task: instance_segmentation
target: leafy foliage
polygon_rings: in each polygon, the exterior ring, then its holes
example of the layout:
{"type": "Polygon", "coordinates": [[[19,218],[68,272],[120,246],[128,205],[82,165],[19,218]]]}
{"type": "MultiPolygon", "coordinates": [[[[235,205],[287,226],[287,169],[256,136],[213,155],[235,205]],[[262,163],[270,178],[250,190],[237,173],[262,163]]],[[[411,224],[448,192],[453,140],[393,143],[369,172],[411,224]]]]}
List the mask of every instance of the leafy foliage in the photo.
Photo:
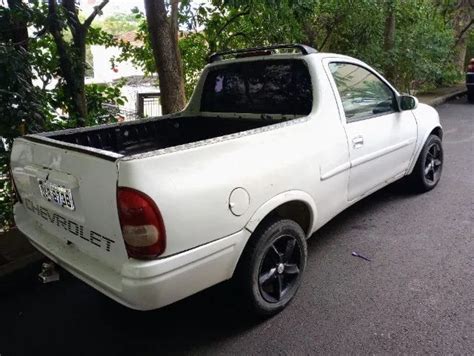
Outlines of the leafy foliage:
{"type": "Polygon", "coordinates": [[[106,33],[113,35],[119,35],[128,32],[136,31],[138,29],[139,21],[134,13],[116,13],[104,19],[95,22],[94,27],[99,28],[106,33]]]}
{"type": "Polygon", "coordinates": [[[197,83],[200,74],[207,61],[207,58],[209,54],[206,41],[203,37],[198,34],[192,33],[182,38],[179,42],[179,47],[181,52],[183,65],[183,70],[185,78],[185,85],[186,97],[190,97],[197,83]]]}
{"type": "Polygon", "coordinates": [[[9,156],[3,141],[0,141],[0,231],[7,229],[12,225],[13,217],[12,201],[14,200],[12,186],[12,182],[10,178],[9,171],[9,156]]]}
{"type": "MultiPolygon", "coordinates": [[[[73,115],[65,116],[68,106],[69,96],[65,94],[65,84],[60,72],[57,48],[50,34],[41,30],[45,24],[47,13],[43,2],[32,2],[31,6],[24,6],[20,10],[0,7],[0,155],[0,229],[8,228],[12,223],[12,202],[13,196],[11,180],[9,178],[9,153],[14,137],[24,134],[64,128],[77,127],[78,124],[73,115]],[[16,45],[8,35],[14,19],[23,19],[28,24],[34,24],[38,31],[22,46],[16,45]],[[39,80],[39,85],[33,84],[35,80],[39,80]]],[[[86,124],[91,125],[114,121],[116,113],[107,108],[123,104],[125,99],[120,93],[121,83],[106,86],[95,84],[86,86],[86,97],[89,107],[86,124]]],[[[109,45],[113,43],[113,36],[99,29],[90,29],[87,42],[91,44],[95,43],[109,45]]],[[[70,42],[71,36],[65,36],[70,42]]]]}
{"type": "Polygon", "coordinates": [[[474,57],[474,31],[471,31],[469,35],[468,42],[466,57],[465,65],[466,67],[472,57],[473,59],[474,57]]]}
{"type": "Polygon", "coordinates": [[[12,188],[9,176],[9,150],[14,138],[23,132],[35,132],[43,130],[50,115],[47,109],[48,105],[45,95],[39,88],[31,84],[32,73],[28,63],[28,53],[21,47],[17,47],[9,43],[4,43],[0,48],[0,167],[0,228],[8,227],[12,221],[12,188]]]}
{"type": "Polygon", "coordinates": [[[398,84],[405,90],[409,90],[414,87],[418,89],[421,85],[450,82],[458,78],[449,60],[454,42],[452,30],[443,21],[431,1],[415,1],[405,3],[397,8],[397,16],[398,32],[395,49],[389,58],[393,60],[398,72],[398,84]]]}
{"type": "MultiPolygon", "coordinates": [[[[231,48],[252,47],[278,43],[288,43],[301,42],[311,45],[321,51],[341,53],[359,58],[369,63],[383,73],[388,67],[393,67],[396,74],[394,80],[396,86],[405,91],[436,85],[445,85],[460,79],[451,61],[454,38],[451,22],[446,20],[456,1],[450,1],[445,12],[441,11],[440,5],[430,0],[395,1],[396,32],[394,48],[388,52],[384,51],[385,0],[350,0],[346,1],[332,0],[284,0],[280,1],[266,0],[213,0],[201,3],[182,1],[180,7],[180,22],[183,32],[179,42],[182,55],[187,97],[191,94],[200,72],[206,63],[208,56],[213,52],[231,48]]],[[[123,54],[116,60],[131,60],[147,73],[154,73],[154,64],[143,14],[134,11],[138,21],[137,40],[144,42],[142,47],[127,43],[121,43],[123,54]]]]}
{"type": "Polygon", "coordinates": [[[86,96],[87,98],[89,111],[94,114],[88,116],[86,123],[87,126],[116,122],[117,118],[117,112],[113,109],[120,105],[125,105],[126,98],[121,95],[121,88],[125,82],[119,82],[113,85],[97,84],[91,84],[86,86],[86,96]]]}

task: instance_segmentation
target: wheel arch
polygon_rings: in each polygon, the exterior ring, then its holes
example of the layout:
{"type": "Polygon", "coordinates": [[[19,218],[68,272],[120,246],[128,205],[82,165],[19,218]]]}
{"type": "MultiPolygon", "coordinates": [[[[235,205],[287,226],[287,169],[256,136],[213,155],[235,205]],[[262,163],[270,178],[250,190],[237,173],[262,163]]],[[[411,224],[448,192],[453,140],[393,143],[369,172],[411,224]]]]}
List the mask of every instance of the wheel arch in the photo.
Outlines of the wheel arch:
{"type": "Polygon", "coordinates": [[[274,197],[259,207],[249,220],[245,227],[248,231],[253,232],[257,229],[260,224],[270,218],[276,216],[293,220],[301,226],[307,238],[312,233],[317,219],[317,212],[316,205],[312,197],[307,192],[293,190],[282,193],[274,197]]]}
{"type": "Polygon", "coordinates": [[[437,126],[429,133],[425,139],[425,143],[428,137],[433,134],[439,137],[441,141],[443,138],[443,131],[441,126],[437,126]]]}
{"type": "Polygon", "coordinates": [[[438,124],[428,130],[426,130],[425,134],[420,142],[417,146],[412,161],[406,174],[407,175],[411,174],[415,166],[421,152],[429,136],[434,134],[434,135],[438,136],[442,141],[443,137],[443,130],[441,125],[439,124],[438,124]]]}

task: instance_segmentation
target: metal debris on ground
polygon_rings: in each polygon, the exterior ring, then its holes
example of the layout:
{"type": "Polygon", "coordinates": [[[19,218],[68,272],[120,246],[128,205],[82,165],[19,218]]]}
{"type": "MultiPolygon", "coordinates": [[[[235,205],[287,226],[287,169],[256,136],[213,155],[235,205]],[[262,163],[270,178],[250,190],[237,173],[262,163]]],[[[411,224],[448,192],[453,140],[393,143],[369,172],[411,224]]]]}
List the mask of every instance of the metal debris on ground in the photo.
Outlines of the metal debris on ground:
{"type": "Polygon", "coordinates": [[[362,255],[358,254],[358,253],[353,251],[352,254],[352,256],[358,257],[365,260],[370,262],[371,260],[368,258],[362,255]]]}

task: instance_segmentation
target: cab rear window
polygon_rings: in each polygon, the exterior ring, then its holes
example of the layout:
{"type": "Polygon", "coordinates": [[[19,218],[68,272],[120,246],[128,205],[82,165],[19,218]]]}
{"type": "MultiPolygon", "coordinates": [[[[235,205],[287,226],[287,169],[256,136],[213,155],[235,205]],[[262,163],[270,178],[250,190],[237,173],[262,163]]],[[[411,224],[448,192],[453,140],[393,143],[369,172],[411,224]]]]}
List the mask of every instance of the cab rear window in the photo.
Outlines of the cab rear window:
{"type": "Polygon", "coordinates": [[[210,70],[205,81],[201,102],[201,111],[208,112],[232,112],[243,113],[308,115],[312,107],[312,92],[310,76],[306,64],[300,60],[271,60],[231,63],[216,67],[210,70]]]}

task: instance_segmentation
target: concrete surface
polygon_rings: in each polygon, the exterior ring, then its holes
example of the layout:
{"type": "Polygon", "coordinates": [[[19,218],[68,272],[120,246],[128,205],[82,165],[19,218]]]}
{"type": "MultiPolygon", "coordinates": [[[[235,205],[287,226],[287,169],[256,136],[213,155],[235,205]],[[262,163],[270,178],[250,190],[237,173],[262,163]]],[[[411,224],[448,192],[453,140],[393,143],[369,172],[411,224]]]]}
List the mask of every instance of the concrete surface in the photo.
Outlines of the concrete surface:
{"type": "Polygon", "coordinates": [[[466,84],[462,83],[451,87],[436,88],[430,91],[425,92],[416,95],[419,101],[426,104],[433,106],[437,106],[444,103],[449,100],[455,98],[459,98],[467,92],[466,84]]]}
{"type": "Polygon", "coordinates": [[[464,98],[438,107],[444,128],[445,165],[441,182],[435,190],[423,195],[409,195],[400,184],[393,185],[362,201],[337,217],[309,240],[309,260],[302,287],[293,303],[284,311],[270,320],[257,322],[242,314],[227,285],[222,284],[163,309],[151,312],[135,312],[120,306],[66,273],[59,283],[43,286],[36,282],[37,265],[0,280],[0,352],[1,356],[42,354],[55,355],[85,355],[218,354],[224,355],[285,354],[447,354],[466,355],[474,353],[474,274],[473,214],[474,198],[474,106],[466,104],[464,98]],[[370,258],[371,263],[350,255],[353,250],[370,258]]]}

